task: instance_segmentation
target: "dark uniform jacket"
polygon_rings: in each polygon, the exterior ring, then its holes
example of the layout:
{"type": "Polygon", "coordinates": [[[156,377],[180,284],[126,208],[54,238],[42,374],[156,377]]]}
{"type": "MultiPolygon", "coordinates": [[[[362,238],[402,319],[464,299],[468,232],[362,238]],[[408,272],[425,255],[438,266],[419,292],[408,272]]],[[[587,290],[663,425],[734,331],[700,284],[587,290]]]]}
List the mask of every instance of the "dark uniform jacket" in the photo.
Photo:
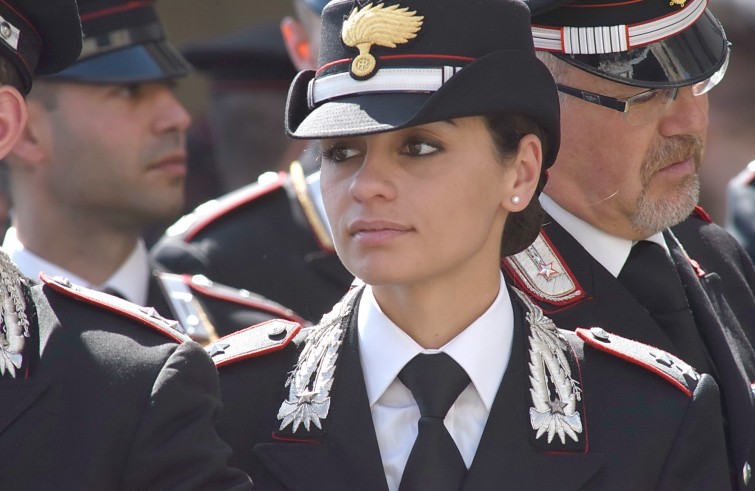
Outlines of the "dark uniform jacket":
{"type": "Polygon", "coordinates": [[[26,338],[23,361],[15,377],[0,377],[0,489],[9,491],[84,490],[251,490],[251,483],[243,472],[227,467],[230,450],[219,438],[214,427],[221,406],[216,371],[204,350],[171,327],[174,323],[164,320],[148,308],[138,308],[122,300],[49,279],[46,284],[25,289],[30,338],[26,338]]]}
{"type": "Polygon", "coordinates": [[[202,205],[173,225],[151,250],[152,256],[164,269],[176,273],[201,274],[218,283],[254,292],[287,307],[309,321],[316,322],[344,295],[353,279],[336,255],[327,228],[314,203],[315,198],[308,193],[302,172],[294,165],[290,174],[280,173],[274,181],[250,184],[225,196],[202,205]]]}
{"type": "MultiPolygon", "coordinates": [[[[755,464],[755,358],[755,271],[747,254],[731,236],[713,223],[700,208],[693,216],[664,233],[701,336],[705,343],[721,389],[733,477],[737,481],[739,489],[755,489],[755,483],[750,479],[751,464],[755,464]]],[[[529,295],[560,328],[572,330],[581,327],[598,325],[611,332],[652,345],[673,353],[678,351],[666,334],[619,281],[597,262],[575,239],[550,217],[546,217],[540,236],[528,250],[504,260],[504,271],[510,280],[529,295]],[[544,274],[534,266],[539,261],[550,273],[544,274]]]]}
{"type": "MultiPolygon", "coordinates": [[[[530,303],[514,302],[515,320],[512,354],[463,489],[471,491],[658,490],[730,490],[717,386],[709,375],[698,376],[689,366],[659,350],[594,329],[575,333],[559,330],[530,303]],[[545,431],[551,421],[571,427],[574,436],[545,431]]],[[[220,371],[224,408],[219,433],[234,449],[233,464],[246,470],[261,490],[387,491],[387,487],[359,358],[356,318],[360,288],[355,288],[321,325],[301,331],[296,323],[271,322],[225,337],[209,349],[220,371]],[[300,354],[304,352],[288,386],[286,382],[300,354]],[[333,345],[331,339],[343,339],[341,346],[333,345]]]]}

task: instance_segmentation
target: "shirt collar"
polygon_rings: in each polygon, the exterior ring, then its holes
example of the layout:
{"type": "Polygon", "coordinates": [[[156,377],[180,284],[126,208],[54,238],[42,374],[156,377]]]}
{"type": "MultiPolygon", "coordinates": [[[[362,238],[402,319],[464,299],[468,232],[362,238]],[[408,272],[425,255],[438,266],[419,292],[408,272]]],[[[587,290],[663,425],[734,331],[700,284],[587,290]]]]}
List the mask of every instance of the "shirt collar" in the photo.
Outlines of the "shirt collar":
{"type": "Polygon", "coordinates": [[[113,275],[101,285],[95,285],[75,274],[29,251],[18,238],[15,227],[10,227],[6,232],[2,247],[24,275],[36,279],[41,271],[50,276],[59,276],[67,278],[72,283],[99,290],[109,287],[121,293],[128,300],[142,306],[146,304],[149,281],[150,269],[147,249],[143,241],[139,240],[131,254],[113,275]]]}
{"type": "MultiPolygon", "coordinates": [[[[607,233],[582,220],[563,208],[543,192],[539,199],[544,210],[553,218],[571,235],[579,242],[586,251],[616,278],[628,258],[635,241],[614,236],[607,233]]],[[[645,239],[659,244],[668,254],[669,250],[662,233],[659,232],[645,239]]]]}
{"type": "Polygon", "coordinates": [[[383,313],[374,297],[371,287],[367,285],[360,301],[357,323],[360,354],[370,406],[374,405],[396,378],[401,369],[415,356],[420,353],[445,352],[465,369],[487,409],[491,408],[510,358],[513,335],[513,311],[507,288],[501,286],[497,297],[489,309],[452,340],[438,350],[425,350],[396,325],[383,313]]]}

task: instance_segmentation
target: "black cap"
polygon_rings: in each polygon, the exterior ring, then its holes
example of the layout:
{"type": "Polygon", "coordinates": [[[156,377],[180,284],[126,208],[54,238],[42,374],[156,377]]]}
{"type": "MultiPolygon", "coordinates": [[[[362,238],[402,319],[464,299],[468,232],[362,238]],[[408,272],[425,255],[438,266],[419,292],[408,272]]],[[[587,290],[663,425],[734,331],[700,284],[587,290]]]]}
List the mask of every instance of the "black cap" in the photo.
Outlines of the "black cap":
{"type": "Polygon", "coordinates": [[[707,80],[717,83],[725,72],[729,54],[729,44],[720,23],[707,8],[707,0],[639,0],[618,2],[614,0],[528,0],[532,13],[533,35],[536,49],[552,52],[558,58],[596,75],[625,84],[647,88],[678,87],[690,85],[707,80]]]}
{"type": "Polygon", "coordinates": [[[88,83],[136,83],[169,80],[185,76],[190,72],[190,64],[166,41],[166,32],[154,6],[155,0],[78,0],[84,36],[82,51],[78,61],[68,69],[47,79],[88,83]]]}
{"type": "Polygon", "coordinates": [[[188,42],[181,47],[181,52],[194,67],[208,76],[212,80],[214,89],[224,89],[266,87],[276,88],[288,86],[296,74],[296,70],[290,60],[283,41],[278,21],[253,25],[232,33],[212,38],[188,42]]]}
{"type": "Polygon", "coordinates": [[[377,4],[351,0],[334,0],[327,5],[322,15],[322,39],[318,71],[300,72],[290,88],[286,113],[286,131],[291,137],[308,139],[376,133],[455,118],[505,112],[528,115],[540,124],[548,135],[549,148],[545,149],[545,168],[553,163],[560,141],[558,96],[554,82],[549,72],[535,55],[529,21],[529,12],[524,3],[514,0],[388,0],[377,4]]]}
{"type": "Polygon", "coordinates": [[[38,1],[0,0],[0,53],[12,62],[18,70],[22,84],[21,90],[25,95],[30,90],[33,76],[50,74],[64,69],[76,60],[81,50],[82,42],[81,26],[75,0],[50,0],[38,1]]]}

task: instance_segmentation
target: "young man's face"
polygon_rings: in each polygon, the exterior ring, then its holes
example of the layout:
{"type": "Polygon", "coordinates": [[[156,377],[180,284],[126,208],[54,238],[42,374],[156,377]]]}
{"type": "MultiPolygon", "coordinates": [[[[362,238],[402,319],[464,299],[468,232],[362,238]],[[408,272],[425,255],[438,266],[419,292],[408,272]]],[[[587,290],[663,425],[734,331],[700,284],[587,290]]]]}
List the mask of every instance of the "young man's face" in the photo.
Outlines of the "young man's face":
{"type": "Polygon", "coordinates": [[[54,107],[48,107],[36,101],[30,102],[30,118],[36,118],[40,136],[46,149],[49,164],[46,168],[46,191],[53,204],[81,212],[98,213],[124,225],[140,227],[171,218],[179,212],[183,203],[183,183],[186,173],[185,133],[190,123],[190,116],[174,96],[169,85],[162,83],[152,83],[128,85],[93,85],[55,82],[51,84],[57,93],[54,107]]]}

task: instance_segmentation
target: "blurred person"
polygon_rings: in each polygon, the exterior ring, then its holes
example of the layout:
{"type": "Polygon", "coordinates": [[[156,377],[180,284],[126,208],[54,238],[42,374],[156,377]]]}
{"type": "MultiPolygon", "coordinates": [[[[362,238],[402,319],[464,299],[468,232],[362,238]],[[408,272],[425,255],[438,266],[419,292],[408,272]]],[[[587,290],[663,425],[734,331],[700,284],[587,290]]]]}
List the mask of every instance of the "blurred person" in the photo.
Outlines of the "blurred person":
{"type": "Polygon", "coordinates": [[[730,485],[717,388],[709,375],[699,376],[679,359],[595,327],[574,333],[560,330],[520,292],[506,287],[500,269],[500,254],[521,251],[539,233],[542,211],[536,197],[559,147],[559,102],[553,79],[534,53],[527,8],[517,0],[396,0],[377,3],[334,1],[324,8],[320,69],[300,72],[291,86],[285,128],[293,138],[320,139],[322,194],[339,256],[352,273],[365,283],[352,289],[314,329],[278,321],[227,336],[210,349],[220,370],[224,407],[220,430],[234,450],[233,463],[248,471],[258,487],[267,490],[391,491],[522,490],[726,490],[730,485]],[[258,342],[269,332],[277,333],[277,341],[258,342]]]}
{"type": "Polygon", "coordinates": [[[296,157],[301,149],[299,145],[293,145],[282,130],[285,101],[288,85],[296,73],[286,51],[278,22],[268,22],[249,26],[240,30],[212,38],[187,42],[180,49],[187,61],[209,79],[209,93],[205,123],[214,157],[213,167],[220,185],[218,196],[256,181],[258,176],[269,170],[282,170],[296,157]]]}
{"type": "MultiPolygon", "coordinates": [[[[3,247],[25,275],[35,279],[40,272],[67,278],[71,282],[116,295],[138,305],[154,307],[162,315],[179,320],[194,338],[204,342],[217,338],[215,325],[227,325],[229,316],[239,316],[215,305],[211,283],[182,277],[161,275],[149,258],[142,234],[150,227],[178,216],[183,203],[186,168],[185,133],[192,119],[171,91],[176,80],[189,74],[189,65],[165,38],[165,30],[151,1],[105,0],[81,0],[79,4],[84,32],[83,51],[76,63],[60,73],[38,79],[29,97],[29,117],[25,130],[7,158],[13,205],[12,226],[5,235],[3,247]],[[217,319],[204,322],[210,309],[217,319]]],[[[272,316],[261,310],[262,315],[240,320],[240,328],[272,316]]],[[[286,310],[263,300],[252,305],[270,305],[275,317],[288,315],[286,310]]],[[[249,302],[232,291],[228,293],[246,308],[249,302]]]]}
{"type": "MultiPolygon", "coordinates": [[[[151,248],[151,255],[165,270],[186,274],[201,274],[219,283],[252,291],[285,306],[309,321],[316,322],[341,297],[354,279],[336,256],[319,189],[319,176],[316,150],[307,147],[289,167],[288,172],[265,173],[254,183],[203,204],[168,228],[165,235],[151,248]]],[[[298,70],[315,67],[319,45],[319,15],[327,1],[323,0],[295,0],[293,5],[298,16],[282,19],[281,30],[292,63],[298,70]]]]}
{"type": "Polygon", "coordinates": [[[617,3],[604,0],[530,0],[535,47],[557,81],[561,99],[562,147],[540,200],[547,215],[540,235],[529,249],[503,262],[512,282],[523,290],[561,327],[569,329],[595,325],[675,354],[702,372],[713,374],[721,389],[733,486],[752,490],[751,465],[755,460],[755,409],[753,401],[755,378],[755,293],[755,270],[744,249],[697,206],[699,186],[698,172],[708,129],[708,92],[723,78],[731,51],[722,26],[708,9],[706,1],[617,3]]]}
{"type": "Polygon", "coordinates": [[[727,188],[727,219],[726,228],[743,246],[754,261],[755,259],[755,161],[751,161],[748,166],[729,182],[727,188]]]}
{"type": "MultiPolygon", "coordinates": [[[[173,328],[174,323],[117,298],[75,286],[66,281],[43,277],[43,285],[32,286],[4,253],[0,253],[0,384],[0,490],[40,490],[78,489],[97,490],[250,490],[252,484],[244,473],[226,466],[231,451],[218,437],[214,426],[220,407],[217,374],[210,359],[201,347],[173,328]]],[[[55,73],[74,62],[82,49],[82,34],[76,3],[72,0],[48,0],[44,2],[5,0],[0,5],[0,158],[6,155],[25,131],[27,108],[24,98],[36,77],[55,73]]]]}

